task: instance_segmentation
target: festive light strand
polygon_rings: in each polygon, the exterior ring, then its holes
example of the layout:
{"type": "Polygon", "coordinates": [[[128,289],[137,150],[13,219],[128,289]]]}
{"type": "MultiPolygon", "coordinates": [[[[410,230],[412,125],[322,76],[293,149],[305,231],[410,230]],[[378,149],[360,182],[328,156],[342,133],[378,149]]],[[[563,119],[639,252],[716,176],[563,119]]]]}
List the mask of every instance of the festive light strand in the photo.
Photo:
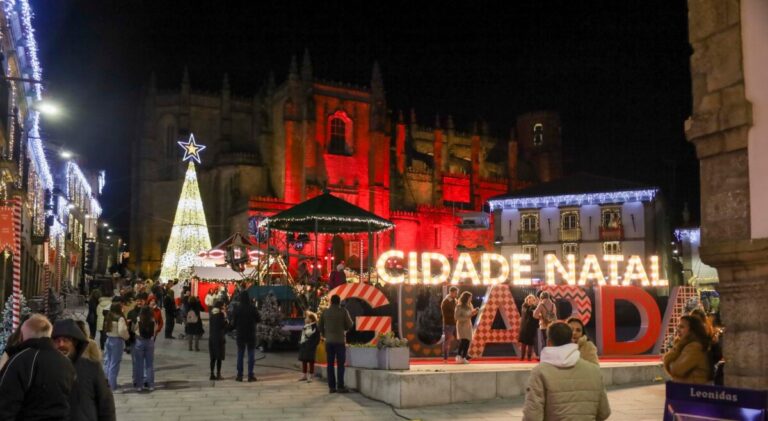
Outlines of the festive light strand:
{"type": "Polygon", "coordinates": [[[658,192],[658,189],[647,189],[645,190],[639,190],[577,194],[558,195],[534,197],[511,197],[492,200],[488,202],[492,211],[499,209],[519,209],[548,207],[571,206],[578,206],[591,204],[596,205],[637,201],[649,201],[653,200],[658,192]]]}

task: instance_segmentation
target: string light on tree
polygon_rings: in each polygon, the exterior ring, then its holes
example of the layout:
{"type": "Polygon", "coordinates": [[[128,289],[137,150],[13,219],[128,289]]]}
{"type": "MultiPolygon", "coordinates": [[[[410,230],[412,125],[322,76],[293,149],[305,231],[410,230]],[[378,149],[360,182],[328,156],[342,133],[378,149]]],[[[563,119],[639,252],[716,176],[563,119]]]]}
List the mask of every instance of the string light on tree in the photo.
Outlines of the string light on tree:
{"type": "Polygon", "coordinates": [[[212,248],[208,230],[193,160],[200,162],[199,152],[203,150],[205,146],[195,144],[194,135],[190,135],[190,141],[177,143],[185,150],[183,161],[190,161],[188,165],[167,247],[163,259],[160,278],[165,281],[176,278],[183,278],[189,276],[192,265],[207,265],[198,256],[201,251],[206,251],[212,248]]]}

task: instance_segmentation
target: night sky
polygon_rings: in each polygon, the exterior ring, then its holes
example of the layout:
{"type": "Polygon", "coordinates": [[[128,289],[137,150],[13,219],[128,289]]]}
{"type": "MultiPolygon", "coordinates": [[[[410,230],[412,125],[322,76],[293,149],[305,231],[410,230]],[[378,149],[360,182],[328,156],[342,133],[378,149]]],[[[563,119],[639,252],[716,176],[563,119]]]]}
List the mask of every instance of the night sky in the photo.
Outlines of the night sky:
{"type": "Polygon", "coordinates": [[[389,109],[415,110],[420,124],[432,125],[436,114],[454,116],[458,130],[469,131],[475,119],[487,119],[494,134],[507,138],[517,113],[541,109],[560,111],[567,172],[583,171],[654,184],[662,187],[672,206],[672,223],[679,223],[682,206],[687,202],[696,221],[699,207],[698,168],[693,146],[685,141],[683,125],[691,109],[686,0],[609,2],[522,0],[498,2],[406,2],[254,1],[32,0],[37,38],[49,96],[66,106],[67,116],[45,126],[47,136],[81,154],[85,167],[107,169],[108,179],[104,214],[126,235],[130,204],[130,147],[139,127],[137,115],[141,90],[154,70],[160,89],[179,89],[183,66],[188,65],[193,90],[219,91],[223,74],[228,72],[234,96],[253,96],[273,70],[278,84],[285,80],[290,57],[309,49],[316,78],[368,85],[374,59],[381,64],[389,109]]]}

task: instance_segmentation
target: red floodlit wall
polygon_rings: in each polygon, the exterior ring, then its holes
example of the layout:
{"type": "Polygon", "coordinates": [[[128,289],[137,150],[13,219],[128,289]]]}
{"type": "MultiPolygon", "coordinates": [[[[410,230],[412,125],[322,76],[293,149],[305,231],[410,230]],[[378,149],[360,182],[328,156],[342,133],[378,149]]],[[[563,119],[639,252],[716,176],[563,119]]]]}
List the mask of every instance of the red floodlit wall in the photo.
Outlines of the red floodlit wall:
{"type": "Polygon", "coordinates": [[[493,233],[491,229],[473,229],[461,230],[458,231],[458,245],[464,248],[474,250],[482,247],[484,251],[489,251],[493,250],[493,233]]]}
{"type": "Polygon", "coordinates": [[[462,176],[452,175],[450,176],[443,176],[443,200],[451,202],[470,203],[470,176],[462,176]]]}

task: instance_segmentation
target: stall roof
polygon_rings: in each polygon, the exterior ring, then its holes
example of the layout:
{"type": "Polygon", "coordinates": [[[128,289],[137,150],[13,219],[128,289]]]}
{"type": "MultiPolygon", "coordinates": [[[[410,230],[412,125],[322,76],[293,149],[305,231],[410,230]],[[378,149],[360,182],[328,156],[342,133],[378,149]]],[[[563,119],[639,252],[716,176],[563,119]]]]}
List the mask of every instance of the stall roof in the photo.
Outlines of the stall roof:
{"type": "Polygon", "coordinates": [[[192,269],[193,275],[203,280],[237,281],[243,280],[244,279],[242,275],[228,267],[212,267],[194,266],[192,269]]]}

